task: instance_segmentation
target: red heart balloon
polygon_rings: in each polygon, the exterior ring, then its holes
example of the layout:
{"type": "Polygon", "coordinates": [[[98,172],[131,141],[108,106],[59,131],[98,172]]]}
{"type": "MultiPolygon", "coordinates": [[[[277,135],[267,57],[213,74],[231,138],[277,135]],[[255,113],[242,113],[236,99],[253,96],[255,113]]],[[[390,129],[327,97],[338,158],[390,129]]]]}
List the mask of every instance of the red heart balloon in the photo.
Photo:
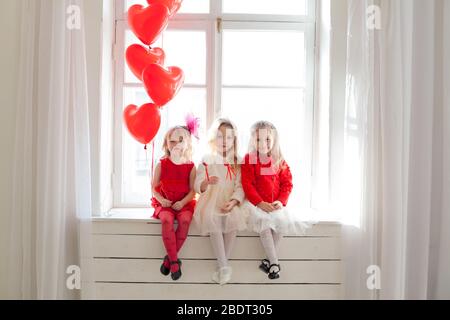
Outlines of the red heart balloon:
{"type": "Polygon", "coordinates": [[[142,5],[134,5],[129,8],[128,13],[128,22],[129,26],[134,33],[144,44],[149,45],[155,42],[161,33],[166,29],[169,19],[170,13],[168,8],[162,4],[157,3],[144,8],[142,5]]]}
{"type": "Polygon", "coordinates": [[[135,105],[129,105],[124,109],[123,114],[123,118],[127,128],[131,135],[138,141],[143,144],[147,144],[151,142],[156,135],[160,127],[161,120],[160,115],[159,107],[154,104],[149,103],[143,105],[139,108],[135,105]]]}
{"type": "Polygon", "coordinates": [[[184,72],[178,67],[169,67],[166,69],[159,65],[155,64],[152,64],[143,70],[143,82],[147,92],[155,104],[159,106],[163,106],[169,102],[178,92],[181,88],[184,82],[184,72]]]}
{"type": "Polygon", "coordinates": [[[130,69],[136,77],[142,81],[142,74],[144,69],[151,64],[157,64],[164,65],[165,55],[164,51],[160,48],[154,48],[148,49],[142,46],[137,44],[133,44],[128,47],[126,51],[126,60],[128,65],[130,69]]]}
{"type": "Polygon", "coordinates": [[[147,2],[150,6],[151,5],[158,3],[166,5],[167,8],[169,9],[171,17],[177,13],[181,6],[181,4],[183,0],[147,0],[147,2]]]}

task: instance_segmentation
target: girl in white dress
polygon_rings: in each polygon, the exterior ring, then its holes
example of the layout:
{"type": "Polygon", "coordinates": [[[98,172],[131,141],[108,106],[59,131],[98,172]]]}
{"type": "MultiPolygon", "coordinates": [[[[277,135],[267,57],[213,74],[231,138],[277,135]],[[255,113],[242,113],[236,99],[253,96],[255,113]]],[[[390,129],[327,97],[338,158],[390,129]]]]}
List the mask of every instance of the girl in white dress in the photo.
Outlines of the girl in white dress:
{"type": "Polygon", "coordinates": [[[222,285],[230,281],[232,269],[229,265],[228,260],[238,230],[246,230],[246,214],[241,205],[244,199],[244,193],[241,183],[240,160],[237,155],[237,133],[235,125],[229,119],[219,119],[211,127],[209,137],[210,154],[205,155],[198,167],[194,188],[200,195],[194,214],[194,219],[202,235],[209,235],[213,250],[217,258],[218,266],[212,277],[213,281],[222,285]]]}

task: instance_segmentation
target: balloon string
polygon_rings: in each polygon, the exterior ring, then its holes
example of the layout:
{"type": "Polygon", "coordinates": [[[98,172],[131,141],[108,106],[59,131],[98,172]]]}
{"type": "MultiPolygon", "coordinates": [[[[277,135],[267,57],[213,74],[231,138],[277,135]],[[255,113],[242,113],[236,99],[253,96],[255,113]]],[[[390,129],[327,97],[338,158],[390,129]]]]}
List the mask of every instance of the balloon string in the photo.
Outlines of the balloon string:
{"type": "MultiPolygon", "coordinates": [[[[148,163],[148,154],[147,145],[144,145],[145,155],[145,163],[148,163]]],[[[150,186],[151,184],[152,178],[150,178],[150,186]]]]}
{"type": "Polygon", "coordinates": [[[147,147],[145,144],[144,148],[145,152],[145,161],[147,164],[148,160],[147,147]]]}
{"type": "Polygon", "coordinates": [[[145,163],[148,163],[148,154],[147,145],[144,146],[145,154],[145,163]]]}
{"type": "Polygon", "coordinates": [[[154,171],[154,141],[152,141],[152,152],[151,167],[151,179],[153,179],[154,171]]]}

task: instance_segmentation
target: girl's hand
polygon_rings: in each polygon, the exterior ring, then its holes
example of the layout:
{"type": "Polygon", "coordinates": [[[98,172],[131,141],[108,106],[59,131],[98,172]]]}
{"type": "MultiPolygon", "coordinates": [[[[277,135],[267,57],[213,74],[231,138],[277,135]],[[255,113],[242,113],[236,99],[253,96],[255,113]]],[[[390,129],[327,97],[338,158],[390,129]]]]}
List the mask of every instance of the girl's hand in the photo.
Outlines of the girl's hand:
{"type": "Polygon", "coordinates": [[[276,201],[272,203],[272,206],[277,210],[282,208],[283,206],[283,205],[280,201],[276,201]]]}
{"type": "Polygon", "coordinates": [[[210,178],[209,176],[209,182],[206,178],[205,180],[208,185],[216,185],[219,181],[219,177],[215,176],[211,176],[210,178]]]}
{"type": "Polygon", "coordinates": [[[210,176],[208,181],[208,179],[203,180],[200,187],[201,191],[201,192],[205,192],[208,185],[216,185],[219,181],[219,177],[215,176],[210,176]]]}
{"type": "Polygon", "coordinates": [[[184,206],[184,203],[182,201],[178,201],[176,202],[172,205],[172,209],[173,209],[177,211],[181,210],[184,206]]]}
{"type": "Polygon", "coordinates": [[[221,212],[224,213],[229,213],[239,202],[237,200],[233,199],[232,200],[228,202],[223,206],[222,205],[221,212]]]}
{"type": "Polygon", "coordinates": [[[263,202],[261,202],[256,206],[259,208],[264,211],[268,213],[273,212],[275,209],[273,205],[267,202],[261,201],[263,202]]]}
{"type": "Polygon", "coordinates": [[[172,206],[172,201],[171,201],[167,199],[161,199],[160,204],[161,202],[161,206],[167,208],[172,206]]]}

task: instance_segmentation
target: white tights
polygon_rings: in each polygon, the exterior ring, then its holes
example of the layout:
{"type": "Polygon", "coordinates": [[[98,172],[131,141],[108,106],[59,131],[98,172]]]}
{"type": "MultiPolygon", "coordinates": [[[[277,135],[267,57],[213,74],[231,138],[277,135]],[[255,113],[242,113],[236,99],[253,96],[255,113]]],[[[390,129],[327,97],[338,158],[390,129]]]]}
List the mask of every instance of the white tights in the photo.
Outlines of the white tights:
{"type": "Polygon", "coordinates": [[[235,230],[234,232],[224,233],[211,233],[210,238],[214,253],[217,259],[219,268],[228,266],[228,261],[234,241],[236,237],[237,233],[235,230]]]}
{"type": "Polygon", "coordinates": [[[271,265],[272,264],[278,264],[278,258],[277,251],[279,243],[282,237],[282,235],[270,229],[269,229],[262,231],[260,234],[260,239],[268,259],[269,259],[271,265]]]}

